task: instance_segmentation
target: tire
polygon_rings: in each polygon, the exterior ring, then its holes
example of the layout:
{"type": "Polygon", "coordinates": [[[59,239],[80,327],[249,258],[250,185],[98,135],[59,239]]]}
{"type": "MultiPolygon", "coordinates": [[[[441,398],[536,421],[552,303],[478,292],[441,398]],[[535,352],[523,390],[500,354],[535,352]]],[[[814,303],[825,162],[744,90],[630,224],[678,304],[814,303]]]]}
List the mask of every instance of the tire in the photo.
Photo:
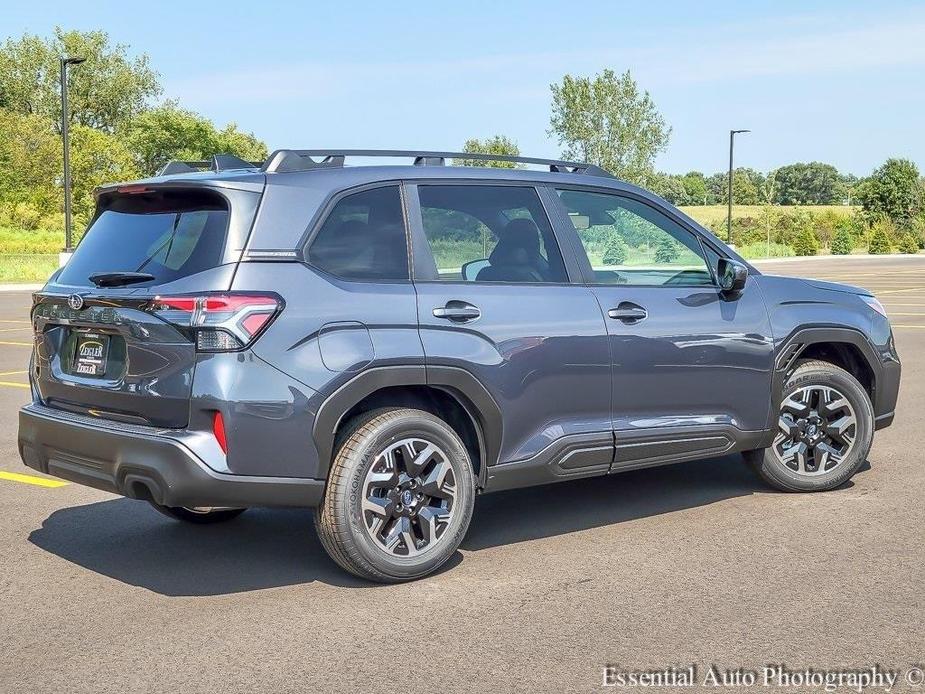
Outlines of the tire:
{"type": "Polygon", "coordinates": [[[830,490],[840,486],[850,479],[866,460],[872,444],[874,431],[874,413],[868,394],[855,377],[840,367],[823,361],[807,360],[799,363],[785,384],[778,416],[776,439],[771,447],[744,453],[745,458],[767,483],[779,490],[790,492],[809,492],[830,490]]]}
{"type": "Polygon", "coordinates": [[[228,521],[237,517],[247,509],[243,508],[225,508],[215,509],[176,507],[164,506],[151,501],[151,506],[164,515],[176,520],[197,524],[210,524],[228,521]]]}
{"type": "Polygon", "coordinates": [[[473,510],[476,484],[469,453],[456,432],[438,417],[420,410],[399,408],[367,412],[349,424],[339,440],[322,503],[315,511],[315,525],[322,544],[333,560],[350,573],[371,581],[390,583],[412,580],[430,574],[446,562],[457,550],[467,531],[473,510]]]}

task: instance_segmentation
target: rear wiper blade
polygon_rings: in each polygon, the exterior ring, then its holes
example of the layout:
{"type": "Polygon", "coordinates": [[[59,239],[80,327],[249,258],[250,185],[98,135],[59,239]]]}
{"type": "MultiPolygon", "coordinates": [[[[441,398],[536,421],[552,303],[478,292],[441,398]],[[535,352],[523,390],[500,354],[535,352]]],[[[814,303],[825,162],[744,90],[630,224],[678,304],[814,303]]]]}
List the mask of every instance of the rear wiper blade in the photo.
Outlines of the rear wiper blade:
{"type": "Polygon", "coordinates": [[[116,271],[114,272],[102,272],[91,274],[88,279],[99,287],[110,287],[121,286],[155,280],[155,276],[149,273],[141,272],[116,271]]]}

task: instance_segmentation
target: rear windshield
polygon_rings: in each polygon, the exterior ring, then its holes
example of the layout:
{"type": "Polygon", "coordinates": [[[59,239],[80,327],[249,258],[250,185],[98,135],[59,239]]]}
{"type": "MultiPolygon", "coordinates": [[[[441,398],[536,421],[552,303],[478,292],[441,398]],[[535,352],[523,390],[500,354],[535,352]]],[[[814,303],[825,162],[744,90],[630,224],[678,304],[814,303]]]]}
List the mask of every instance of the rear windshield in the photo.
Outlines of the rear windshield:
{"type": "Polygon", "coordinates": [[[146,272],[156,277],[146,285],[165,283],[212,268],[222,263],[228,226],[229,212],[223,198],[214,194],[197,193],[164,192],[117,196],[101,201],[101,209],[59,277],[58,283],[80,286],[93,286],[88,276],[102,272],[146,272]]]}

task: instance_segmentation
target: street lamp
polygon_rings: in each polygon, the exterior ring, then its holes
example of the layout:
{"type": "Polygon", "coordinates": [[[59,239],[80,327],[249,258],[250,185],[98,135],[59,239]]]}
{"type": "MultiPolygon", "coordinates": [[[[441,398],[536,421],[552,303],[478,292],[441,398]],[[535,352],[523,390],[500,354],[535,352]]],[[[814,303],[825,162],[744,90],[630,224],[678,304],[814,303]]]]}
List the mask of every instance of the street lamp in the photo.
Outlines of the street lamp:
{"type": "Polygon", "coordinates": [[[71,197],[71,184],[69,146],[69,121],[67,91],[67,65],[76,65],[85,62],[85,58],[71,57],[60,57],[60,64],[61,123],[61,129],[63,148],[63,158],[65,230],[65,253],[72,252],[72,220],[71,197]]]}
{"type": "Polygon", "coordinates": [[[734,137],[736,134],[752,132],[744,128],[739,130],[730,130],[729,149],[728,193],[727,234],[727,243],[731,243],[731,222],[732,210],[733,188],[733,159],[734,137]]]}

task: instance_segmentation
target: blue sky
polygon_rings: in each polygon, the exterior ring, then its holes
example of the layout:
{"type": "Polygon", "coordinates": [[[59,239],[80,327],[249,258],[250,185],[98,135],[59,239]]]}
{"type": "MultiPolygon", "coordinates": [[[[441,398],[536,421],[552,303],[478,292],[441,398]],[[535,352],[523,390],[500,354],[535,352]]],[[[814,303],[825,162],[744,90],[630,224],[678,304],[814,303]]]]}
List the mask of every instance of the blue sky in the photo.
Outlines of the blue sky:
{"type": "Polygon", "coordinates": [[[134,3],[122,2],[8,3],[0,12],[0,36],[50,32],[55,25],[81,29],[101,28],[136,52],[147,52],[162,78],[166,95],[222,124],[232,120],[266,140],[270,147],[347,147],[457,149],[466,138],[503,133],[515,139],[525,155],[557,156],[560,148],[548,134],[550,85],[565,73],[591,75],[603,69],[630,70],[643,88],[648,90],[674,131],[668,149],[658,159],[659,168],[672,172],[721,170],[726,166],[728,131],[731,127],[754,130],[737,141],[737,163],[763,170],[794,161],[822,160],[857,174],[866,174],[889,156],[909,157],[925,170],[925,3],[886,2],[566,2],[433,2],[180,2],[134,3]]]}

